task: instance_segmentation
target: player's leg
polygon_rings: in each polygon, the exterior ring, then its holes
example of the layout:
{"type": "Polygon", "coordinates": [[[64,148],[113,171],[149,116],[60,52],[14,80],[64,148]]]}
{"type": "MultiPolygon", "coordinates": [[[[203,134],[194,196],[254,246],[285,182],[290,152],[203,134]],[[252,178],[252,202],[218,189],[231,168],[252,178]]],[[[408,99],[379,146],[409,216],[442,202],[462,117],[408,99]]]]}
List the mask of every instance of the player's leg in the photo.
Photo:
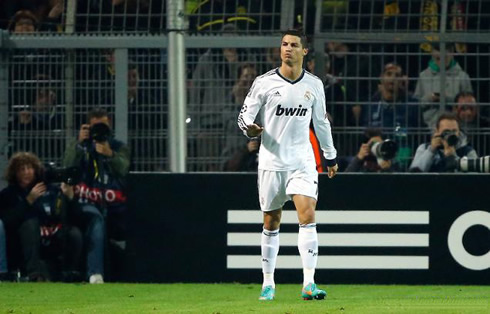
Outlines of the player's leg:
{"type": "Polygon", "coordinates": [[[279,239],[279,229],[282,210],[280,209],[263,213],[264,222],[263,231],[261,237],[261,252],[263,276],[263,287],[271,286],[275,289],[274,274],[280,244],[279,239]]]}
{"type": "Polygon", "coordinates": [[[304,280],[303,285],[305,286],[309,283],[314,283],[314,274],[317,263],[318,255],[318,240],[315,219],[315,212],[316,200],[310,197],[298,194],[292,197],[296,208],[299,222],[298,245],[298,249],[302,260],[303,266],[304,280]]]}
{"type": "Polygon", "coordinates": [[[282,206],[286,200],[285,188],[281,186],[281,174],[273,171],[265,171],[259,170],[259,175],[258,180],[260,204],[263,212],[263,219],[264,223],[261,238],[261,256],[263,276],[263,282],[262,289],[259,300],[273,300],[275,295],[275,289],[274,274],[279,248],[279,230],[282,210],[282,206]]]}
{"type": "Polygon", "coordinates": [[[322,299],[326,295],[325,291],[317,289],[314,280],[314,276],[318,258],[318,239],[315,220],[315,210],[317,201],[318,189],[318,173],[313,169],[304,169],[293,172],[288,179],[286,194],[291,195],[296,208],[299,222],[298,245],[298,249],[300,253],[303,266],[303,272],[304,276],[302,296],[306,299],[322,299]]]}
{"type": "Polygon", "coordinates": [[[300,253],[303,266],[303,272],[304,278],[303,283],[302,296],[305,300],[322,299],[326,297],[326,292],[317,288],[314,280],[314,276],[318,258],[318,239],[315,220],[315,214],[316,200],[307,196],[297,194],[292,197],[297,211],[299,223],[298,245],[298,249],[300,253]]]}

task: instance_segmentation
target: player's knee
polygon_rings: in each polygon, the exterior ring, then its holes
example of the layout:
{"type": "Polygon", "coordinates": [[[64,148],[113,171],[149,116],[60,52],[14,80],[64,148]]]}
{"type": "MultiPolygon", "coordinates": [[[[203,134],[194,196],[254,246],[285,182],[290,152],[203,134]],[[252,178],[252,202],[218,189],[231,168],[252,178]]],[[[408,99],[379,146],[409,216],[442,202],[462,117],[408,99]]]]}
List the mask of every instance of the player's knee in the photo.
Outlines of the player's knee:
{"type": "Polygon", "coordinates": [[[264,212],[264,229],[269,230],[275,230],[279,229],[280,222],[281,218],[281,210],[275,210],[268,212],[264,212]]]}
{"type": "Polygon", "coordinates": [[[314,223],[315,221],[315,213],[314,208],[308,208],[301,211],[298,211],[298,219],[300,224],[307,224],[314,223]]]}
{"type": "Polygon", "coordinates": [[[264,221],[264,226],[263,226],[265,230],[269,230],[270,231],[279,229],[280,223],[279,221],[264,221]]]}

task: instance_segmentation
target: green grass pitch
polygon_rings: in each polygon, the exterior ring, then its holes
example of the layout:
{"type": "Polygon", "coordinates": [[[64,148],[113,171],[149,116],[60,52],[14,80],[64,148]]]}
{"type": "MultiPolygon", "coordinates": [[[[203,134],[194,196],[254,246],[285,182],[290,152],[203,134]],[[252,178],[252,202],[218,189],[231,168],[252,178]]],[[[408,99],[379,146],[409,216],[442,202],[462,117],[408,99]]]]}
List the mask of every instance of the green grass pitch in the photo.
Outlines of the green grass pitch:
{"type": "Polygon", "coordinates": [[[0,313],[285,313],[426,313],[490,313],[490,287],[484,286],[413,286],[391,285],[318,285],[328,291],[327,299],[320,301],[305,301],[300,298],[300,285],[278,284],[276,288],[276,299],[270,302],[258,301],[261,285],[253,284],[112,284],[108,283],[101,285],[49,283],[0,283],[0,313]]]}

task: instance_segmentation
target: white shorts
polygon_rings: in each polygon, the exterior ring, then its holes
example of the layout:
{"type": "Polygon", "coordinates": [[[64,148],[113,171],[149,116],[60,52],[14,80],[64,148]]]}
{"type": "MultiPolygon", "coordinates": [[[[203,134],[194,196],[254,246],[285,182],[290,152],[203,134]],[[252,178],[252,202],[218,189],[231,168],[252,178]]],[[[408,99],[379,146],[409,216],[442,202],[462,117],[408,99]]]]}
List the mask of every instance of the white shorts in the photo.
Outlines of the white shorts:
{"type": "Polygon", "coordinates": [[[317,201],[318,191],[318,173],[315,168],[309,169],[302,169],[287,171],[280,171],[258,170],[258,186],[260,207],[262,211],[270,211],[282,208],[285,202],[291,200],[293,195],[298,194],[313,198],[317,201]]]}

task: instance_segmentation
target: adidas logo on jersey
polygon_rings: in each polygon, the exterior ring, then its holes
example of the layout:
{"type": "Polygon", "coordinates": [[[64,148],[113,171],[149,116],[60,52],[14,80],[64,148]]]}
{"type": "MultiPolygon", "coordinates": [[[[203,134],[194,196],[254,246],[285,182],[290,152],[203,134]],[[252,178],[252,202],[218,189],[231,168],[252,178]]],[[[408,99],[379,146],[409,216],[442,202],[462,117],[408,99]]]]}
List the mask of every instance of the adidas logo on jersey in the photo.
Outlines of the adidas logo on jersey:
{"type": "Polygon", "coordinates": [[[279,104],[276,110],[276,116],[283,116],[281,115],[290,116],[306,116],[307,110],[309,109],[305,108],[302,108],[302,104],[301,106],[300,104],[298,108],[284,108],[280,106],[279,104]]]}
{"type": "Polygon", "coordinates": [[[274,96],[280,96],[282,95],[278,92],[280,91],[276,91],[273,95],[274,96]]]}

